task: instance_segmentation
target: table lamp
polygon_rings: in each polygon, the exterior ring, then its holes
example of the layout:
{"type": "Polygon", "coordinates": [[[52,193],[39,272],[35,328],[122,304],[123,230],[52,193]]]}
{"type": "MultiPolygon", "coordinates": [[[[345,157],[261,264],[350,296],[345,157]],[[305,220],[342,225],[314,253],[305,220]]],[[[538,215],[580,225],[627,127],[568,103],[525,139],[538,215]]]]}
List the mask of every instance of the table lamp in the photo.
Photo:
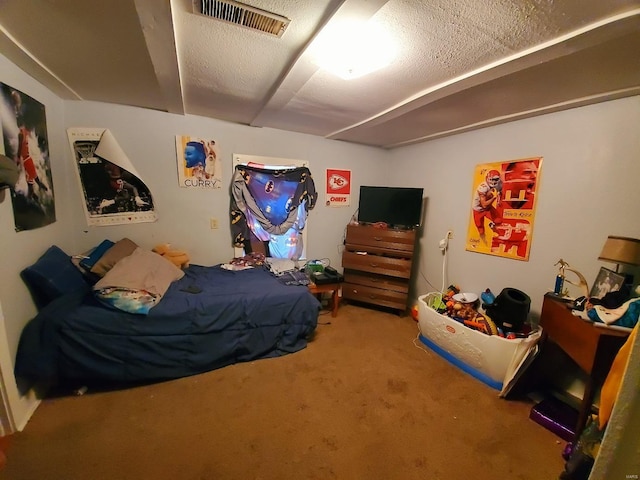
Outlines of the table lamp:
{"type": "MultiPolygon", "coordinates": [[[[640,266],[640,240],[628,237],[614,236],[608,236],[606,241],[598,258],[600,260],[616,264],[616,273],[618,273],[620,264],[636,266],[640,266]]],[[[627,275],[625,283],[633,283],[633,275],[627,275]]]]}

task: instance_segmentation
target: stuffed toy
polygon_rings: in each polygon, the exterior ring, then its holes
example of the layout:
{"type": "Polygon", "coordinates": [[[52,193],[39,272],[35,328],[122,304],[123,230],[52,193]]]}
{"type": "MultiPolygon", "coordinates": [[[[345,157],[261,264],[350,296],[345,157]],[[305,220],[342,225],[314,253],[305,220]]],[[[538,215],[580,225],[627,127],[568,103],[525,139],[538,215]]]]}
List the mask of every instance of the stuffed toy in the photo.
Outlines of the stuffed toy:
{"type": "Polygon", "coordinates": [[[160,255],[175,265],[179,268],[188,268],[190,259],[187,252],[180,250],[171,249],[170,244],[159,244],[152,249],[152,251],[160,255]]]}

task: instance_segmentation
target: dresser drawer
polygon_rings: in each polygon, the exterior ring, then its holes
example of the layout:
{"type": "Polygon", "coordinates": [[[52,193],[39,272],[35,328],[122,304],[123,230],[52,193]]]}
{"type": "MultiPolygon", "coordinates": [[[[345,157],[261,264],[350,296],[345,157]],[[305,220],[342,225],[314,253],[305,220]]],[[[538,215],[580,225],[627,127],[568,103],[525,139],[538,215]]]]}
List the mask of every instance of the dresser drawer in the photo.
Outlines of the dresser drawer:
{"type": "Polygon", "coordinates": [[[371,273],[346,270],[344,272],[344,281],[349,283],[372,287],[381,289],[394,291],[400,293],[408,294],[409,290],[409,284],[407,280],[379,275],[371,273]]]}
{"type": "Polygon", "coordinates": [[[410,278],[411,274],[411,261],[407,259],[402,259],[377,255],[363,255],[352,252],[344,251],[342,259],[342,266],[346,269],[350,269],[402,278],[410,278]]]}
{"type": "Polygon", "coordinates": [[[367,251],[377,253],[385,252],[409,257],[413,256],[415,237],[415,230],[405,230],[383,229],[375,228],[370,226],[354,225],[347,225],[346,247],[348,250],[367,251]]]}
{"type": "Polygon", "coordinates": [[[407,305],[407,295],[403,293],[350,283],[345,282],[342,286],[342,297],[346,299],[384,306],[404,311],[407,305]]]}

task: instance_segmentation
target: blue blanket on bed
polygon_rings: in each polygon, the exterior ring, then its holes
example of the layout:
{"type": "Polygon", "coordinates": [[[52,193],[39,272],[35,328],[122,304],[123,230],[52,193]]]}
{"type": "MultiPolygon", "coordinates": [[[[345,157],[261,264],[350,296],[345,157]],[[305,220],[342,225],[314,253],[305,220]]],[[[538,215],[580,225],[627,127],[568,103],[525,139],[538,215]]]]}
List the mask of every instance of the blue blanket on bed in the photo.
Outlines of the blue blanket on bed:
{"type": "Polygon", "coordinates": [[[261,268],[237,271],[193,265],[186,269],[184,278],[172,283],[162,300],[146,315],[137,315],[110,308],[97,301],[88,288],[70,293],[54,301],[41,310],[24,328],[17,353],[15,371],[17,377],[56,383],[64,381],[98,381],[131,382],[164,380],[196,374],[239,362],[278,356],[295,352],[306,347],[308,339],[316,328],[320,304],[305,286],[288,286],[281,283],[269,272],[261,268]]]}

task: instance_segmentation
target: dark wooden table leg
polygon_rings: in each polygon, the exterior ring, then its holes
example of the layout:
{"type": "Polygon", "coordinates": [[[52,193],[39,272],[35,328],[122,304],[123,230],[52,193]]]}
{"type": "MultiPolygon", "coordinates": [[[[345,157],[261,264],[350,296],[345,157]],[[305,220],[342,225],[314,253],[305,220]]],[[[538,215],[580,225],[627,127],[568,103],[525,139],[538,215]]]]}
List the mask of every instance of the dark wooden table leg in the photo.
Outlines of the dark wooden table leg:
{"type": "Polygon", "coordinates": [[[579,437],[583,430],[587,422],[588,417],[591,413],[592,404],[595,391],[594,381],[592,377],[589,377],[586,383],[580,408],[574,439],[574,443],[578,441],[579,437]]]}

